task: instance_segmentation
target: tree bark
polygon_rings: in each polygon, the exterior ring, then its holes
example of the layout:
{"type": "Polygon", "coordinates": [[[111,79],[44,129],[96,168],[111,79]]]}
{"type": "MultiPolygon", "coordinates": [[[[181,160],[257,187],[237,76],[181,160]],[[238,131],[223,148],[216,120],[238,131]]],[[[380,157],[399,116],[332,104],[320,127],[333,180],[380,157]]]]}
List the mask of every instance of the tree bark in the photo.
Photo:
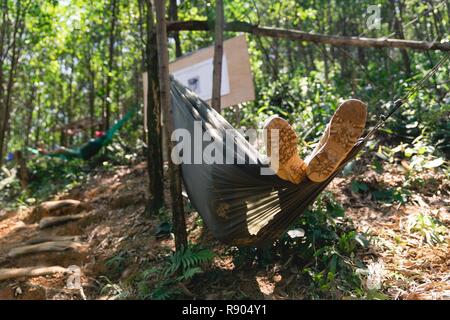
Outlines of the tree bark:
{"type": "Polygon", "coordinates": [[[31,91],[28,98],[27,99],[25,104],[26,120],[26,128],[25,130],[26,134],[24,144],[25,148],[29,146],[30,135],[33,121],[33,114],[35,106],[35,101],[36,91],[38,90],[35,85],[31,85],[31,91]]]}
{"type": "Polygon", "coordinates": [[[37,100],[36,108],[37,106],[36,115],[36,128],[34,136],[34,146],[37,147],[39,146],[40,140],[40,133],[41,127],[39,124],[41,113],[41,104],[40,106],[41,99],[40,101],[41,97],[38,93],[37,100]]]}
{"type": "MultiPolygon", "coordinates": [[[[402,17],[402,3],[398,3],[397,5],[395,0],[391,0],[392,10],[393,8],[394,22],[394,28],[396,36],[397,37],[401,39],[404,39],[404,35],[403,28],[401,23],[402,17]],[[397,7],[398,9],[398,14],[397,11],[397,7]]],[[[411,74],[411,65],[409,55],[406,49],[401,49],[400,51],[402,56],[403,62],[405,69],[406,75],[409,77],[411,74]]]]}
{"type": "Polygon", "coordinates": [[[104,110],[104,116],[103,114],[104,122],[104,131],[108,130],[110,125],[111,101],[111,90],[112,74],[114,63],[115,50],[116,32],[116,27],[118,11],[119,5],[116,0],[111,0],[111,16],[110,27],[108,55],[108,71],[106,79],[105,91],[104,110]]]}
{"type": "Polygon", "coordinates": [[[170,85],[168,61],[167,34],[167,30],[165,16],[165,0],[155,0],[155,8],[157,24],[156,25],[156,34],[158,49],[159,75],[161,105],[164,111],[164,128],[166,132],[167,157],[169,169],[169,174],[171,197],[172,202],[173,222],[175,237],[175,242],[177,250],[187,246],[186,222],[185,222],[183,201],[181,187],[181,182],[180,167],[172,162],[170,155],[173,144],[170,138],[173,131],[173,124],[172,111],[170,103],[170,85]]]}
{"type": "MultiPolygon", "coordinates": [[[[6,146],[6,138],[11,110],[12,93],[15,81],[16,71],[20,55],[21,49],[19,42],[21,39],[24,32],[25,24],[24,26],[25,13],[25,9],[22,5],[22,1],[18,0],[16,3],[16,13],[13,30],[11,48],[11,60],[6,89],[6,94],[0,101],[0,166],[2,165],[4,154],[4,150],[6,146]]],[[[1,81],[0,83],[1,87],[3,84],[1,81]]],[[[6,21],[2,22],[6,24],[6,21]]],[[[7,6],[6,2],[5,6],[7,6]]]]}
{"type": "Polygon", "coordinates": [[[89,55],[87,64],[88,68],[89,82],[89,95],[88,93],[89,114],[90,120],[92,125],[90,129],[90,136],[93,137],[96,129],[93,124],[96,122],[95,115],[95,72],[92,67],[91,60],[91,55],[89,55]]]}
{"type": "Polygon", "coordinates": [[[72,250],[76,251],[81,249],[83,246],[83,244],[79,242],[69,241],[53,241],[49,242],[45,242],[37,244],[24,246],[11,249],[7,256],[12,258],[23,255],[44,252],[59,252],[68,250],[72,250]]]}
{"type": "MultiPolygon", "coordinates": [[[[178,15],[177,0],[170,0],[169,7],[169,20],[174,21],[178,20],[178,15]]],[[[175,41],[175,54],[177,58],[182,56],[181,42],[178,30],[173,32],[173,37],[175,41]]]]}
{"type": "Polygon", "coordinates": [[[216,10],[215,33],[215,42],[213,62],[213,73],[212,96],[211,105],[216,111],[220,113],[221,109],[221,91],[222,69],[223,47],[223,39],[224,17],[224,13],[223,0],[216,0],[216,10]]]}
{"type": "Polygon", "coordinates": [[[51,235],[47,236],[42,236],[30,239],[25,242],[26,245],[33,245],[48,242],[66,242],[70,241],[75,242],[80,242],[82,238],[83,237],[78,235],[70,236],[54,236],[51,235]]]}
{"type": "MultiPolygon", "coordinates": [[[[332,36],[313,33],[309,33],[296,30],[279,28],[265,27],[261,27],[243,22],[236,21],[225,24],[225,31],[250,33],[254,35],[277,38],[281,38],[299,41],[306,41],[326,44],[334,46],[348,46],[382,48],[401,48],[417,50],[427,50],[450,51],[450,42],[433,43],[426,41],[407,40],[399,39],[374,38],[347,36],[332,36]]],[[[210,31],[211,29],[207,21],[202,21],[193,20],[189,21],[172,21],[167,23],[168,31],[210,31]]]]}
{"type": "Polygon", "coordinates": [[[147,125],[146,139],[147,141],[147,167],[149,179],[149,197],[147,206],[148,212],[155,212],[164,206],[163,160],[162,157],[162,139],[161,116],[161,105],[159,100],[158,61],[153,9],[151,0],[140,0],[140,7],[141,19],[145,21],[145,33],[142,27],[142,38],[146,48],[143,52],[143,62],[146,72],[148,88],[147,93],[147,112],[145,121],[147,125]]]}
{"type": "Polygon", "coordinates": [[[18,150],[19,151],[15,151],[14,156],[17,166],[18,166],[19,178],[21,185],[22,189],[24,190],[28,187],[29,179],[29,172],[26,164],[26,160],[23,157],[23,156],[22,152],[18,150]]]}
{"type": "Polygon", "coordinates": [[[39,223],[39,229],[43,229],[63,224],[74,221],[79,220],[88,216],[90,214],[84,213],[79,213],[81,214],[67,215],[66,216],[48,217],[42,218],[39,223]]]}
{"type": "Polygon", "coordinates": [[[4,268],[0,269],[0,281],[17,278],[24,277],[32,277],[43,276],[52,274],[57,273],[65,273],[69,272],[68,269],[58,266],[53,266],[49,267],[37,267],[15,268],[4,268]]]}

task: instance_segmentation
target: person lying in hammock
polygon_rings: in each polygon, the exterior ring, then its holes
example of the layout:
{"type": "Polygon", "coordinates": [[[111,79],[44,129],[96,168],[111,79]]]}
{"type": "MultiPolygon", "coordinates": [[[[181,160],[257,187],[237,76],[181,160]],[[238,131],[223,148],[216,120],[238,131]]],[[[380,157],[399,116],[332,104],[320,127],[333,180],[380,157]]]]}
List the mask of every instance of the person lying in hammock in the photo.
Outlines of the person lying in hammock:
{"type": "MultiPolygon", "coordinates": [[[[294,130],[286,120],[278,116],[272,116],[266,120],[264,127],[267,131],[266,149],[270,158],[272,148],[271,130],[278,130],[279,139],[278,146],[279,165],[277,175],[281,178],[297,184],[307,178],[315,182],[322,182],[329,178],[352,149],[355,143],[362,134],[365,127],[367,115],[367,106],[362,102],[356,99],[352,99],[344,102],[340,105],[329,122],[321,139],[313,151],[305,160],[301,159],[299,155],[297,142],[298,138],[294,130]]],[[[273,141],[275,147],[276,141],[273,141]]]]}
{"type": "Polygon", "coordinates": [[[50,156],[63,156],[67,158],[80,158],[87,159],[91,157],[97,153],[101,148],[106,137],[106,133],[103,131],[95,131],[95,139],[92,139],[88,142],[83,145],[79,148],[75,149],[62,147],[49,151],[42,148],[38,148],[38,151],[42,154],[50,156]]]}

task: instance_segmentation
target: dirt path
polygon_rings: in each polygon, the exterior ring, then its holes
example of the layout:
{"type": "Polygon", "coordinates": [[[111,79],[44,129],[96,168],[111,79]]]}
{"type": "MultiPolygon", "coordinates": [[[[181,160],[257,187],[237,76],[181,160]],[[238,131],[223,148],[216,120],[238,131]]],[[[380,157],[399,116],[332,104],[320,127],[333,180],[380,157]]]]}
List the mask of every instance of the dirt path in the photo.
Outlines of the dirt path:
{"type": "MultiPolygon", "coordinates": [[[[33,208],[26,208],[3,215],[0,219],[0,268],[52,267],[57,266],[70,269],[67,273],[62,272],[39,276],[23,277],[0,281],[0,299],[100,299],[119,298],[127,288],[126,297],[136,297],[132,283],[138,274],[148,267],[160,265],[175,247],[172,239],[158,240],[153,236],[153,230],[160,222],[170,216],[163,213],[150,217],[145,213],[145,198],[146,176],[145,164],[141,163],[133,168],[120,167],[111,172],[100,174],[91,178],[82,188],[76,188],[51,200],[74,199],[82,204],[49,215],[33,208]],[[42,252],[14,255],[19,247],[47,242],[52,240],[70,242],[72,246],[63,251],[42,252]],[[43,218],[79,215],[78,219],[45,228],[39,228],[43,218]],[[81,286],[72,286],[79,273],[81,286]]],[[[370,188],[380,186],[395,188],[403,185],[402,172],[393,166],[380,175],[371,170],[361,169],[357,175],[336,178],[329,189],[346,209],[346,214],[353,219],[358,229],[371,235],[371,244],[363,258],[366,262],[379,265],[383,270],[383,290],[390,298],[413,299],[450,299],[450,222],[449,181],[443,176],[425,176],[425,184],[416,190],[407,204],[387,203],[374,200],[370,188]],[[411,230],[419,216],[433,218],[441,224],[440,232],[423,228],[418,231],[411,230]],[[351,187],[352,180],[368,185],[368,190],[356,192],[351,187]],[[427,243],[427,237],[433,236],[436,232],[440,241],[433,244],[427,243]]],[[[279,267],[236,269],[228,252],[229,248],[217,242],[197,223],[197,213],[189,213],[188,218],[189,235],[192,242],[201,242],[207,247],[215,251],[217,255],[208,275],[201,276],[189,288],[197,299],[241,298],[266,299],[300,299],[306,296],[308,288],[287,271],[281,272],[279,267]]]]}
{"type": "MultiPolygon", "coordinates": [[[[126,274],[139,269],[139,264],[153,257],[152,251],[160,247],[171,250],[173,245],[171,240],[156,243],[151,234],[155,221],[144,216],[145,185],[143,185],[140,177],[144,176],[145,165],[138,165],[132,169],[120,168],[115,172],[95,177],[82,189],[75,189],[52,200],[71,199],[80,201],[84,205],[69,207],[43,216],[41,210],[26,208],[10,214],[0,222],[0,268],[48,267],[57,266],[69,269],[67,273],[57,273],[45,276],[29,277],[0,281],[0,299],[65,299],[102,298],[100,292],[105,284],[100,281],[102,276],[108,275],[107,261],[121,252],[129,252],[135,259],[134,264],[124,270],[126,274]],[[60,240],[52,243],[67,243],[67,239],[71,240],[69,236],[76,236],[75,246],[59,251],[30,253],[11,256],[11,252],[34,241],[48,243],[44,240],[60,240]],[[57,217],[73,217],[79,215],[78,219],[40,229],[40,222],[57,217]],[[80,273],[81,288],[70,288],[78,269],[80,273]]],[[[38,246],[42,244],[32,244],[32,247],[38,246]]]]}

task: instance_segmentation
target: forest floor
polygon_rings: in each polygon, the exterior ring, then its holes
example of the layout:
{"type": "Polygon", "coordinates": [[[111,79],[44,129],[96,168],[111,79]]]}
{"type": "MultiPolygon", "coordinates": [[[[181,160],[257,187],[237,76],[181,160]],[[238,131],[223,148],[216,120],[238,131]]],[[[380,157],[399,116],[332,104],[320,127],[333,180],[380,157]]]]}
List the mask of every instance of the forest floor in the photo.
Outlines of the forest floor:
{"type": "MultiPolygon", "coordinates": [[[[41,266],[79,266],[81,270],[81,280],[82,290],[67,288],[67,274],[57,274],[0,281],[0,299],[111,299],[121,297],[133,298],[138,296],[139,288],[134,284],[143,270],[163,264],[174,249],[173,238],[155,239],[154,229],[169,216],[166,212],[151,216],[145,213],[145,197],[147,182],[145,163],[139,163],[130,168],[123,166],[91,176],[87,183],[47,200],[74,199],[84,202],[82,208],[63,214],[88,213],[81,219],[45,229],[39,229],[40,215],[31,207],[9,212],[0,210],[0,268],[11,268],[41,266]],[[43,236],[79,236],[81,245],[71,250],[23,255],[12,258],[7,255],[11,249],[22,245],[30,239],[43,236]]],[[[430,173],[424,174],[421,186],[417,187],[406,204],[378,202],[374,200],[370,192],[371,188],[378,185],[401,187],[404,182],[404,173],[399,166],[387,166],[381,175],[365,164],[363,159],[358,162],[361,168],[352,174],[336,178],[328,188],[342,205],[358,230],[369,235],[371,240],[368,248],[359,254],[365,263],[378,265],[382,270],[382,293],[390,299],[450,299],[450,213],[449,182],[447,177],[430,173]],[[367,186],[358,192],[351,188],[352,182],[357,180],[367,186]]],[[[187,214],[189,240],[214,251],[216,255],[207,273],[197,275],[193,281],[182,286],[183,297],[189,299],[301,299],[307,297],[308,288],[303,281],[297,277],[293,268],[278,264],[262,266],[255,265],[242,268],[235,267],[229,248],[215,240],[202,226],[196,212],[192,211],[187,214]]]]}

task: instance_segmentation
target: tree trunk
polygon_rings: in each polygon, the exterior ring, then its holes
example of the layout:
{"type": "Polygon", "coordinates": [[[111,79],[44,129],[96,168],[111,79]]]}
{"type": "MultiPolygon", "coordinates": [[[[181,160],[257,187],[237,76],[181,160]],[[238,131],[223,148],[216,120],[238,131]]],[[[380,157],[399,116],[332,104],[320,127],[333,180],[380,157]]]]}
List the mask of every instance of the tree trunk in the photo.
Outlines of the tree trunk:
{"type": "Polygon", "coordinates": [[[34,138],[34,146],[37,147],[39,146],[40,138],[40,129],[41,127],[39,123],[41,114],[40,95],[38,95],[37,100],[37,108],[36,115],[37,123],[34,138]]]}
{"type": "Polygon", "coordinates": [[[19,179],[23,190],[27,188],[28,187],[29,179],[29,173],[28,169],[26,165],[26,161],[23,157],[23,155],[21,151],[15,151],[14,156],[16,163],[18,167],[19,179]]]}
{"type": "Polygon", "coordinates": [[[7,0],[3,0],[1,4],[2,12],[1,19],[2,17],[0,28],[0,131],[4,130],[2,125],[3,121],[4,112],[3,107],[4,109],[4,59],[2,58],[4,55],[4,50],[6,39],[7,26],[8,4],[7,0]]]}
{"type": "Polygon", "coordinates": [[[93,124],[96,122],[95,115],[95,94],[96,96],[95,89],[95,72],[92,68],[91,62],[91,58],[89,55],[88,62],[89,86],[88,102],[89,106],[89,114],[91,125],[90,132],[90,136],[93,137],[96,129],[93,124]]]}
{"type": "MultiPolygon", "coordinates": [[[[174,21],[178,20],[178,15],[177,0],[170,0],[169,7],[169,20],[174,21]]],[[[173,32],[173,37],[175,41],[175,53],[177,58],[182,56],[182,52],[180,38],[179,33],[180,32],[177,31],[173,32]]]]}
{"type": "Polygon", "coordinates": [[[155,212],[164,206],[164,193],[162,147],[161,110],[161,106],[159,98],[158,63],[157,46],[156,41],[153,8],[152,4],[150,0],[140,0],[141,12],[141,19],[145,21],[145,33],[142,37],[145,41],[145,49],[143,53],[144,66],[147,72],[147,82],[148,86],[147,95],[147,112],[145,121],[147,125],[147,166],[149,178],[149,192],[148,211],[155,212]]]}
{"type": "MultiPolygon", "coordinates": [[[[57,105],[59,106],[57,107],[58,111],[55,115],[55,120],[57,124],[58,122],[58,114],[62,114],[63,116],[63,120],[57,125],[60,126],[59,133],[60,133],[59,140],[59,145],[62,146],[67,147],[66,133],[65,129],[68,124],[65,107],[63,103],[57,105]]],[[[63,86],[61,82],[60,81],[57,85],[58,91],[58,97],[57,101],[64,101],[64,90],[63,86]]]]}
{"type": "Polygon", "coordinates": [[[103,126],[105,131],[109,129],[110,124],[111,110],[111,91],[112,73],[114,65],[115,48],[116,34],[116,27],[119,5],[116,0],[111,0],[110,9],[111,7],[111,16],[110,27],[108,55],[108,72],[106,78],[105,92],[104,107],[104,115],[103,113],[104,124],[103,126]]]}
{"type": "Polygon", "coordinates": [[[20,0],[15,3],[17,8],[13,30],[11,48],[11,60],[6,90],[6,94],[1,102],[0,109],[0,166],[2,165],[4,154],[4,150],[7,144],[5,139],[8,128],[9,120],[11,111],[12,93],[14,85],[17,66],[21,50],[19,42],[21,40],[24,30],[24,25],[25,11],[20,0]]]}
{"type": "Polygon", "coordinates": [[[186,222],[185,222],[183,201],[181,189],[181,182],[180,167],[171,161],[170,152],[173,146],[170,138],[173,131],[173,125],[172,112],[170,102],[170,87],[168,59],[167,38],[167,31],[165,17],[165,0],[155,0],[155,8],[157,24],[156,25],[156,34],[158,49],[159,75],[161,105],[164,111],[164,129],[166,130],[167,160],[168,158],[170,187],[172,202],[173,222],[175,237],[175,242],[177,250],[187,246],[186,222]]]}
{"type": "Polygon", "coordinates": [[[221,113],[221,91],[222,69],[223,47],[223,37],[224,17],[224,13],[223,0],[216,0],[216,11],[215,34],[215,42],[213,64],[213,75],[212,96],[211,105],[217,112],[221,113]]]}
{"type": "MultiPolygon", "coordinates": [[[[74,106],[73,102],[73,98],[74,92],[73,94],[74,70],[74,58],[72,55],[71,60],[70,66],[69,87],[69,96],[67,102],[66,111],[67,109],[67,121],[69,124],[72,123],[73,119],[73,106],[74,106]]],[[[70,146],[73,145],[73,134],[69,134],[67,139],[70,146]]]]}
{"type": "MultiPolygon", "coordinates": [[[[402,15],[402,4],[398,2],[398,6],[397,8],[396,0],[391,0],[392,9],[394,14],[394,30],[397,38],[402,39],[404,39],[404,35],[403,28],[401,23],[402,15]],[[398,8],[398,12],[397,14],[397,10],[398,8]]],[[[411,65],[409,55],[405,48],[400,50],[402,56],[403,62],[405,69],[406,75],[409,77],[411,74],[411,65]]]]}
{"type": "Polygon", "coordinates": [[[25,147],[29,147],[29,142],[33,119],[33,114],[35,106],[35,99],[37,88],[33,85],[32,84],[30,94],[27,100],[25,105],[26,119],[26,128],[25,130],[26,134],[24,144],[25,147]]]}

